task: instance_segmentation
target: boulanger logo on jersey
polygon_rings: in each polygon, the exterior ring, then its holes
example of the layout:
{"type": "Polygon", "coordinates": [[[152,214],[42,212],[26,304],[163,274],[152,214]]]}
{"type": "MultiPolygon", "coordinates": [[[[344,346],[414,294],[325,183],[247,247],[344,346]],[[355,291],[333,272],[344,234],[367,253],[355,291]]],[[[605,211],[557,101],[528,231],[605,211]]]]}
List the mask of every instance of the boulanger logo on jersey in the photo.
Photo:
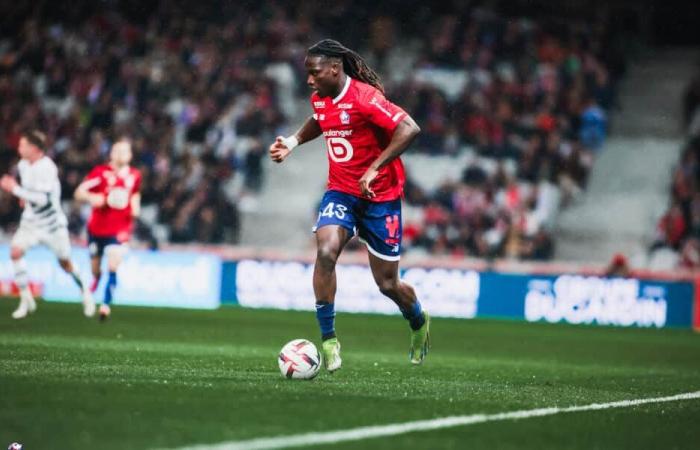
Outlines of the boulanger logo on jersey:
{"type": "Polygon", "coordinates": [[[341,163],[346,162],[352,159],[354,151],[352,146],[350,142],[344,138],[337,137],[333,138],[327,138],[327,145],[330,158],[337,163],[341,163]]]}
{"type": "Polygon", "coordinates": [[[323,133],[326,138],[326,142],[329,156],[334,162],[339,163],[347,162],[352,159],[354,152],[352,145],[344,136],[351,136],[353,130],[328,130],[323,132],[323,133]]]}

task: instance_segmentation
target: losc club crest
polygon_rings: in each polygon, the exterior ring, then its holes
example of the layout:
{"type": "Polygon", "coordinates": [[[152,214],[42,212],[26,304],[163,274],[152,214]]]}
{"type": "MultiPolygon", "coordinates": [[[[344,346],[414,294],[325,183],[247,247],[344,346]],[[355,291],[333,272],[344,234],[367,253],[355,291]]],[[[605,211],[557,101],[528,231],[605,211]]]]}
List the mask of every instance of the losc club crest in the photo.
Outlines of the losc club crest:
{"type": "Polygon", "coordinates": [[[342,124],[346,125],[350,123],[350,116],[344,109],[340,114],[340,120],[342,124]]]}

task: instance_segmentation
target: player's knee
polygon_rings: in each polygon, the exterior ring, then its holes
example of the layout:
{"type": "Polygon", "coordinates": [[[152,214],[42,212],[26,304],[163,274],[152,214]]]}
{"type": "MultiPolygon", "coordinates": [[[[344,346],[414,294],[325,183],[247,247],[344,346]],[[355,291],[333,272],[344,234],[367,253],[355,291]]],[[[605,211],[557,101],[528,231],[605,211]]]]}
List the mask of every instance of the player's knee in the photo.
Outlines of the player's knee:
{"type": "Polygon", "coordinates": [[[335,246],[327,244],[319,244],[317,252],[317,262],[323,269],[332,270],[334,269],[339,253],[338,249],[335,246]]]}
{"type": "Polygon", "coordinates": [[[121,259],[118,255],[117,255],[113,253],[108,256],[107,266],[109,271],[112,272],[116,271],[120,263],[121,259]]]}
{"type": "Polygon", "coordinates": [[[123,258],[124,249],[120,246],[115,245],[113,246],[108,246],[105,251],[107,258],[108,271],[116,271],[121,262],[123,258]]]}
{"type": "Polygon", "coordinates": [[[12,247],[10,253],[11,259],[16,260],[21,259],[24,255],[24,250],[18,247],[12,247]]]}
{"type": "Polygon", "coordinates": [[[392,298],[396,297],[398,295],[399,289],[398,283],[397,279],[393,277],[388,277],[390,278],[385,278],[377,281],[377,285],[381,293],[386,296],[392,298]]]}

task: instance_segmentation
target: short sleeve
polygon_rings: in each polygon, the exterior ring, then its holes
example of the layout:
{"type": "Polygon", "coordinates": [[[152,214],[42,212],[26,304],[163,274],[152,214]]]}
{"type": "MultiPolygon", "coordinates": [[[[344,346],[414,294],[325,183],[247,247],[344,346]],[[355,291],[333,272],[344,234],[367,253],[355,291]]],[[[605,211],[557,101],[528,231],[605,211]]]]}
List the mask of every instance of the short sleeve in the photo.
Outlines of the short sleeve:
{"type": "Polygon", "coordinates": [[[102,176],[101,178],[102,172],[100,167],[94,167],[88,174],[83,181],[83,184],[86,189],[91,192],[100,192],[99,188],[102,183],[102,176]]]}
{"type": "Polygon", "coordinates": [[[360,104],[361,111],[368,121],[379,127],[388,131],[392,132],[407,114],[404,110],[386,99],[380,91],[374,89],[365,93],[363,100],[360,104]]]}
{"type": "Polygon", "coordinates": [[[140,192],[141,188],[142,177],[140,171],[136,170],[134,170],[134,185],[132,191],[134,194],[140,192]]]}

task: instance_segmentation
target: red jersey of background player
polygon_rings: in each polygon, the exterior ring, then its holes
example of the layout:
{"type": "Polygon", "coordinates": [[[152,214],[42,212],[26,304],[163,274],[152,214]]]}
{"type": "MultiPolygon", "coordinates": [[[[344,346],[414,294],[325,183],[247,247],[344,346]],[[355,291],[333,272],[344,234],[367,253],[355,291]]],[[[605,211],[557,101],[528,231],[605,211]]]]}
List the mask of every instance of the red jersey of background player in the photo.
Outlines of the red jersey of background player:
{"type": "Polygon", "coordinates": [[[88,232],[92,235],[98,237],[115,237],[121,242],[127,241],[130,237],[133,226],[133,220],[131,204],[132,196],[140,191],[141,177],[140,173],[137,169],[127,166],[117,171],[111,166],[106,164],[95,167],[87,176],[84,182],[89,192],[103,194],[105,198],[105,205],[99,208],[93,208],[87,226],[88,232]]]}
{"type": "MultiPolygon", "coordinates": [[[[372,86],[347,76],[345,84],[340,94],[335,98],[321,98],[315,92],[311,97],[311,102],[314,112],[313,117],[319,124],[327,145],[329,165],[328,189],[363,197],[358,182],[367,169],[389,143],[396,127],[406,115],[405,111],[387,100],[379,90],[372,86]]],[[[376,196],[370,200],[377,202],[390,201],[401,197],[405,180],[404,168],[400,158],[396,158],[380,170],[378,175],[371,184],[376,196]]]]}

